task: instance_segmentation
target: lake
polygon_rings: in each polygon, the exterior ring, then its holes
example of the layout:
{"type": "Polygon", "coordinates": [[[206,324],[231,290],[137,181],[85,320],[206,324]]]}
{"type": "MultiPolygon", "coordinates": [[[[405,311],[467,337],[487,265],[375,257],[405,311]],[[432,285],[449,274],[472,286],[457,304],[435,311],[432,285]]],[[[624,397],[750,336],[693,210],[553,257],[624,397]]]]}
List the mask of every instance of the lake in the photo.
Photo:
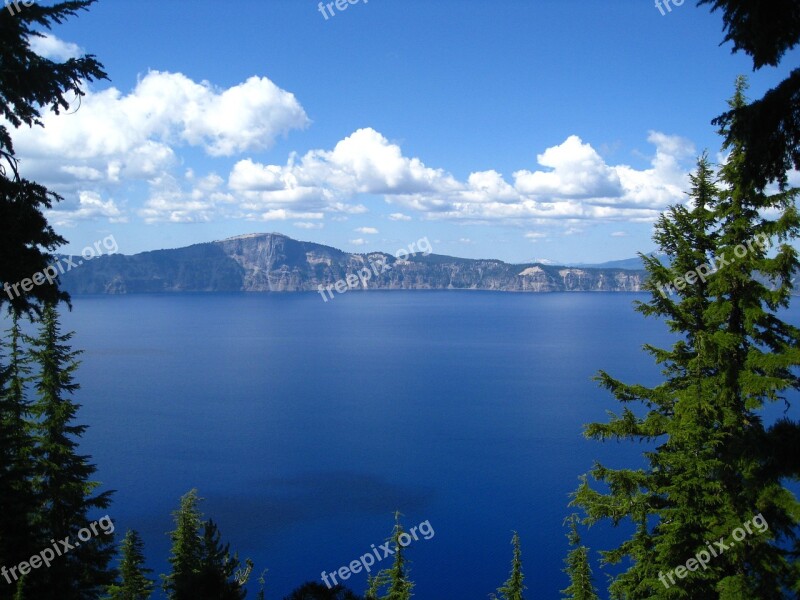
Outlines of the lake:
{"type": "MultiPolygon", "coordinates": [[[[663,324],[634,313],[631,302],[648,296],[622,293],[524,294],[480,292],[391,292],[348,293],[324,304],[318,294],[191,294],[75,297],[73,312],[63,314],[64,329],[75,330],[74,346],[85,350],[79,372],[80,421],[90,425],[81,448],[93,456],[105,489],[117,489],[109,512],[120,536],[128,526],[142,533],[150,566],[159,574],[167,569],[171,515],[181,495],[195,486],[204,499],[202,510],[219,524],[225,542],[256,563],[255,576],[267,567],[267,598],[280,599],[301,583],[338,570],[383,543],[392,530],[394,511],[399,510],[406,529],[427,521],[433,534],[412,543],[407,552],[419,600],[483,600],[508,578],[512,529],[521,535],[524,569],[531,598],[555,598],[568,581],[562,571],[568,547],[562,523],[579,476],[598,458],[613,466],[639,465],[642,445],[588,442],[581,437],[582,426],[619,407],[591,378],[601,368],[626,381],[653,384],[659,380],[659,370],[641,350],[642,344],[668,345],[671,339],[663,324]]],[[[596,526],[583,539],[595,551],[620,539],[622,532],[596,526]]],[[[344,582],[360,594],[366,587],[363,571],[344,582]]],[[[605,573],[594,564],[596,582],[605,584],[605,573]]],[[[800,322],[794,306],[787,320],[800,322]]],[[[389,567],[390,557],[375,566],[389,567]]]]}

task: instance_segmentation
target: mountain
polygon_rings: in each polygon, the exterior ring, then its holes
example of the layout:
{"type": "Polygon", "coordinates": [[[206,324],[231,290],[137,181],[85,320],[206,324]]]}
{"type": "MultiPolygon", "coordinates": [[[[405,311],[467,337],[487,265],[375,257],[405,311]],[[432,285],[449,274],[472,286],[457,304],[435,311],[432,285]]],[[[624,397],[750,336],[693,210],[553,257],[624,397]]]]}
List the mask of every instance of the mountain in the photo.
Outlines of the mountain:
{"type": "MultiPolygon", "coordinates": [[[[572,265],[577,267],[586,268],[611,269],[636,270],[639,271],[644,271],[644,261],[638,256],[633,258],[610,261],[602,263],[590,264],[583,264],[583,263],[572,265]]],[[[663,253],[651,252],[649,256],[657,257],[665,264],[670,264],[669,258],[663,253]]]]}
{"type": "Polygon", "coordinates": [[[645,271],[605,268],[565,267],[533,263],[514,265],[497,260],[467,259],[417,252],[401,258],[382,252],[352,254],[324,245],[298,241],[277,232],[245,235],[181,248],[146,252],[130,256],[118,254],[104,255],[85,262],[61,276],[64,289],[73,294],[123,294],[127,293],[268,291],[281,292],[314,291],[331,286],[323,295],[346,289],[463,289],[532,292],[580,291],[640,291],[645,275],[645,271]]]}

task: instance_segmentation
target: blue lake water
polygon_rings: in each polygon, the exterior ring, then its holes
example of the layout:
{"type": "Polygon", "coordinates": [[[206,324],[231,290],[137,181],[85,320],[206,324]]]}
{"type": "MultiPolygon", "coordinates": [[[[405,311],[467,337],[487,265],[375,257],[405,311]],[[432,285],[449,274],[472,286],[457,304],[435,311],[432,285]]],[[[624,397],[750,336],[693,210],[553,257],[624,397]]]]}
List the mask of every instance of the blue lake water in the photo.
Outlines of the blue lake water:
{"type": "MultiPolygon", "coordinates": [[[[80,421],[90,425],[81,448],[93,456],[105,489],[117,489],[110,512],[121,535],[128,526],[143,534],[150,566],[158,573],[166,572],[172,513],[181,495],[194,486],[205,499],[201,508],[219,524],[224,540],[267,572],[267,598],[278,600],[302,583],[341,568],[382,543],[392,530],[394,510],[401,511],[406,529],[428,520],[435,534],[412,544],[407,552],[419,600],[483,600],[506,580],[510,566],[512,529],[521,535],[526,582],[534,598],[556,598],[567,582],[561,568],[568,548],[562,523],[578,478],[598,458],[613,466],[639,465],[641,445],[586,442],[581,427],[619,406],[590,379],[601,368],[626,381],[652,384],[659,380],[659,370],[641,350],[642,344],[668,345],[671,338],[662,324],[633,312],[632,301],[647,297],[634,294],[517,294],[419,291],[346,294],[324,304],[318,294],[195,294],[76,297],[73,312],[63,314],[64,329],[75,330],[74,346],[85,351],[79,374],[80,421]]],[[[597,526],[583,540],[596,551],[620,539],[621,532],[597,526]]],[[[344,582],[360,594],[365,590],[366,577],[362,571],[344,582]]],[[[596,581],[604,584],[606,574],[595,565],[596,581]]],[[[798,324],[800,315],[794,306],[787,319],[798,324]]]]}

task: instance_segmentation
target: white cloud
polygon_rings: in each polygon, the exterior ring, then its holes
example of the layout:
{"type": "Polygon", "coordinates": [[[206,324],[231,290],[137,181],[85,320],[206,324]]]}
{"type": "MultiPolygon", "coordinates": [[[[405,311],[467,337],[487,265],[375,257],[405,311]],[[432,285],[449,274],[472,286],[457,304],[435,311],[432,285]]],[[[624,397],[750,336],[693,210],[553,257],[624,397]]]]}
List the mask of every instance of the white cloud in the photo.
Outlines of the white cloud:
{"type": "Polygon", "coordinates": [[[351,245],[359,246],[367,244],[368,242],[362,238],[358,238],[356,239],[348,240],[351,245]]]}
{"type": "Polygon", "coordinates": [[[229,186],[242,199],[242,203],[248,210],[269,209],[291,205],[296,205],[314,209],[355,214],[367,212],[367,208],[360,204],[352,204],[347,201],[360,194],[405,194],[434,189],[458,189],[458,183],[443,171],[426,168],[420,160],[403,157],[399,146],[392,144],[378,132],[369,128],[359,130],[337,143],[332,151],[312,150],[299,158],[293,153],[285,166],[257,164],[250,159],[244,159],[235,164],[229,176],[229,186]]]}
{"type": "Polygon", "coordinates": [[[60,62],[64,62],[71,58],[77,58],[84,54],[83,50],[76,44],[63,41],[51,34],[43,32],[38,35],[32,35],[28,37],[28,43],[32,51],[41,56],[48,59],[60,62]]]}
{"type": "MultiPolygon", "coordinates": [[[[183,160],[178,154],[183,147],[199,147],[212,157],[263,150],[272,146],[279,137],[294,129],[304,128],[309,122],[303,109],[292,94],[281,89],[265,77],[252,77],[244,82],[226,89],[219,89],[204,81],[198,83],[179,73],[149,71],[129,94],[125,94],[112,87],[99,92],[88,88],[76,108],[58,115],[48,112],[41,117],[45,127],[21,128],[14,131],[14,143],[19,156],[23,175],[46,185],[69,199],[76,199],[79,191],[90,189],[93,193],[104,195],[109,189],[118,188],[118,195],[146,186],[150,188],[148,198],[138,212],[146,221],[190,222],[209,221],[230,210],[233,197],[222,179],[213,173],[203,177],[178,176],[174,172],[183,160]]],[[[53,50],[67,46],[55,38],[47,37],[35,42],[53,50]]],[[[256,206],[252,218],[262,218],[268,211],[256,206]]],[[[279,191],[288,198],[292,192],[279,191]]],[[[248,207],[236,207],[245,213],[248,207]]]]}
{"type": "Polygon", "coordinates": [[[114,87],[101,91],[89,89],[74,109],[58,115],[48,112],[41,118],[45,127],[22,128],[15,131],[14,144],[18,154],[24,158],[25,175],[35,180],[65,186],[88,179],[94,181],[100,173],[107,183],[117,183],[123,180],[147,179],[163,174],[177,163],[175,148],[186,145],[199,147],[212,156],[232,155],[239,152],[263,150],[272,146],[278,137],[308,124],[308,117],[292,94],[279,88],[267,78],[252,77],[243,83],[224,90],[217,89],[206,81],[198,83],[179,73],[151,71],[140,79],[133,91],[125,95],[114,87]]]}
{"type": "Polygon", "coordinates": [[[372,235],[380,233],[379,232],[376,228],[370,227],[360,227],[353,230],[359,233],[372,235]]]}
{"type": "Polygon", "coordinates": [[[47,212],[47,217],[54,225],[70,227],[75,225],[77,221],[91,220],[103,217],[112,223],[127,222],[127,217],[117,205],[113,199],[103,201],[99,194],[89,191],[81,191],[79,195],[78,207],[74,209],[51,210],[47,212]]]}
{"type": "Polygon", "coordinates": [[[97,162],[106,165],[115,160],[121,162],[121,168],[132,168],[134,176],[141,171],[152,172],[155,165],[162,166],[173,159],[173,146],[187,145],[203,148],[210,156],[227,156],[247,151],[258,151],[271,147],[279,136],[287,134],[290,130],[304,128],[309,122],[304,111],[292,94],[279,88],[267,78],[252,77],[243,83],[224,90],[219,90],[206,81],[198,83],[179,73],[151,71],[141,78],[132,92],[124,95],[114,87],[98,92],[87,89],[77,110],[61,115],[46,113],[42,120],[46,128],[22,128],[15,133],[15,144],[19,153],[36,159],[53,158],[63,162],[78,161],[82,164],[97,162]],[[130,153],[139,153],[131,166],[130,153]]]}
{"type": "Polygon", "coordinates": [[[613,237],[626,237],[628,234],[626,232],[622,231],[615,231],[610,234],[612,238],[613,237]]]}
{"type": "Polygon", "coordinates": [[[485,222],[498,221],[521,224],[527,222],[573,220],[651,222],[670,204],[686,201],[683,191],[688,185],[688,173],[679,168],[679,162],[689,156],[693,150],[690,143],[680,138],[652,132],[648,140],[656,146],[656,153],[651,162],[652,169],[637,170],[625,165],[610,166],[604,164],[597,153],[575,136],[571,136],[561,145],[547,150],[539,156],[540,161],[553,166],[551,171],[517,171],[513,188],[505,187],[494,172],[484,173],[477,179],[474,173],[461,191],[453,194],[430,193],[396,197],[392,200],[407,207],[427,213],[427,218],[468,220],[485,222]],[[495,194],[486,193],[487,182],[494,182],[495,194]]]}
{"type": "Polygon", "coordinates": [[[302,219],[321,219],[324,217],[323,213],[305,212],[300,212],[281,209],[273,209],[260,214],[252,215],[248,215],[248,218],[254,219],[258,219],[266,221],[277,220],[302,219]]]}
{"type": "Polygon", "coordinates": [[[526,232],[524,237],[534,242],[548,237],[546,233],[540,232],[526,232]]]}
{"type": "Polygon", "coordinates": [[[280,136],[309,125],[308,117],[294,96],[264,77],[254,77],[224,90],[177,73],[151,71],[126,95],[113,87],[102,91],[87,90],[78,110],[57,116],[49,113],[44,116],[45,128],[17,129],[14,138],[25,176],[41,182],[75,202],[80,192],[129,197],[147,190],[146,200],[132,210],[147,222],[206,222],[227,217],[257,221],[286,220],[307,224],[369,212],[368,205],[376,195],[399,209],[389,214],[391,221],[408,221],[418,216],[428,219],[529,226],[559,222],[567,227],[562,234],[577,233],[586,222],[652,222],[669,204],[685,202],[689,167],[684,166],[695,150],[686,139],[651,131],[647,140],[655,148],[648,168],[608,164],[592,146],[574,134],[537,155],[538,166],[516,171],[508,178],[496,170],[478,170],[459,180],[444,169],[427,166],[420,158],[405,156],[400,146],[370,127],[356,130],[329,149],[312,149],[303,154],[291,153],[284,164],[261,163],[248,154],[270,148],[280,136]],[[183,148],[200,148],[212,159],[242,154],[224,176],[178,173],[184,163],[183,148]]]}
{"type": "Polygon", "coordinates": [[[329,209],[334,212],[338,212],[348,214],[362,214],[368,212],[368,209],[362,204],[354,205],[350,205],[340,202],[335,202],[329,205],[329,209]]]}
{"type": "Polygon", "coordinates": [[[618,197],[623,193],[618,173],[606,164],[597,152],[588,144],[584,144],[579,137],[573,135],[560,145],[549,148],[537,157],[538,164],[553,170],[532,172],[525,170],[514,173],[516,191],[527,195],[566,198],[597,198],[618,197]]]}
{"type": "MultiPolygon", "coordinates": [[[[695,150],[686,139],[651,131],[647,139],[655,148],[650,168],[636,169],[628,165],[608,165],[591,145],[574,135],[538,155],[540,170],[521,170],[513,173],[513,184],[495,170],[472,172],[465,181],[460,181],[442,169],[428,167],[418,158],[405,157],[399,147],[374,130],[368,128],[358,130],[335,145],[334,150],[311,150],[301,157],[292,153],[285,165],[260,164],[246,158],[235,165],[229,177],[229,185],[247,210],[283,208],[289,206],[326,212],[366,212],[364,205],[351,203],[362,194],[381,194],[389,204],[397,204],[431,219],[439,219],[516,224],[547,222],[570,223],[561,235],[570,235],[584,231],[578,224],[587,221],[652,222],[668,205],[685,201],[684,191],[688,185],[688,171],[682,166],[695,150]]],[[[411,220],[405,212],[396,212],[389,215],[390,220],[411,220]]]]}
{"type": "Polygon", "coordinates": [[[217,215],[218,206],[231,203],[233,198],[222,189],[224,182],[220,177],[213,173],[198,179],[190,169],[181,179],[168,174],[159,176],[150,181],[150,194],[139,214],[148,223],[163,221],[177,223],[210,222],[217,215]]]}
{"type": "Polygon", "coordinates": [[[324,226],[324,224],[319,222],[316,223],[312,222],[296,222],[292,224],[298,228],[307,230],[314,229],[322,229],[324,226]]]}

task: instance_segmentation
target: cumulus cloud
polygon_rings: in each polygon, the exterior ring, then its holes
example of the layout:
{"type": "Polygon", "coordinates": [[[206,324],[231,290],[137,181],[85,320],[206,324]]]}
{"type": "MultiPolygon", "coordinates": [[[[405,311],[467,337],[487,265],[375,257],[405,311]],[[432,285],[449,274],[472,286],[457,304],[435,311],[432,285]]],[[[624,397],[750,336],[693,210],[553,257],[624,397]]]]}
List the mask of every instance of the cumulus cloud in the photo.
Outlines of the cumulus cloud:
{"type": "Polygon", "coordinates": [[[271,147],[279,136],[308,125],[308,118],[294,95],[279,88],[267,78],[252,77],[243,83],[224,90],[217,89],[205,81],[198,83],[179,73],[149,71],[138,83],[131,93],[124,95],[114,87],[98,92],[87,90],[78,110],[64,115],[46,114],[43,119],[45,128],[22,128],[16,132],[15,142],[18,152],[34,160],[59,159],[63,163],[94,167],[99,171],[120,176],[125,170],[128,177],[147,176],[174,161],[174,146],[186,145],[202,148],[210,156],[227,156],[247,151],[258,151],[271,147]]]}
{"type": "Polygon", "coordinates": [[[371,235],[377,234],[379,233],[378,229],[377,229],[373,227],[360,227],[353,230],[359,233],[371,235]]]}
{"type": "MultiPolygon", "coordinates": [[[[213,174],[198,178],[177,176],[174,170],[182,164],[181,148],[200,148],[211,158],[269,149],[278,138],[293,130],[305,128],[309,121],[303,108],[291,93],[281,89],[266,77],[253,77],[228,89],[220,89],[205,81],[197,82],[179,73],[150,71],[140,79],[132,92],[125,94],[113,87],[100,91],[88,89],[75,110],[56,115],[48,111],[42,118],[45,127],[21,128],[14,131],[15,148],[22,159],[21,170],[26,177],[41,182],[68,198],[76,198],[81,190],[91,189],[99,195],[108,189],[142,186],[150,190],[147,199],[138,212],[147,221],[189,222],[210,221],[232,200],[226,182],[213,174]]],[[[74,53],[80,51],[50,35],[30,41],[43,53],[74,53]]]]}
{"type": "MultiPolygon", "coordinates": [[[[265,77],[252,77],[225,90],[178,73],[149,71],[128,94],[112,87],[98,92],[88,88],[78,110],[57,116],[49,113],[44,116],[45,128],[21,128],[13,133],[24,176],[40,181],[79,205],[74,218],[120,218],[110,207],[102,210],[80,202],[90,192],[101,198],[131,193],[139,200],[130,210],[147,222],[205,222],[226,218],[266,221],[291,221],[301,228],[317,227],[324,219],[340,220],[366,213],[374,195],[396,208],[387,217],[393,221],[408,221],[417,216],[425,219],[530,226],[559,222],[574,233],[587,221],[652,222],[669,204],[684,202],[694,148],[686,139],[652,131],[647,138],[653,149],[647,168],[607,163],[596,149],[575,134],[535,155],[536,164],[505,176],[494,169],[478,170],[458,179],[443,168],[426,165],[421,158],[406,156],[400,146],[372,128],[357,129],[330,148],[290,154],[282,165],[258,161],[252,154],[272,147],[279,138],[310,123],[297,98],[265,77]],[[185,168],[185,149],[200,149],[211,161],[234,156],[234,163],[202,175],[185,168]]],[[[39,39],[43,52],[76,52],[55,37],[39,39]]]]}
{"type": "Polygon", "coordinates": [[[84,54],[83,50],[76,44],[63,41],[51,34],[43,32],[36,35],[32,35],[28,37],[28,43],[32,51],[43,57],[54,61],[63,62],[72,58],[76,58],[84,54]]]}
{"type": "Polygon", "coordinates": [[[233,197],[224,190],[224,180],[213,173],[200,178],[196,177],[193,171],[188,170],[182,178],[175,177],[169,174],[159,176],[150,181],[150,191],[144,206],[138,213],[146,222],[151,223],[163,221],[177,223],[210,222],[218,214],[219,206],[233,203],[233,197]]]}
{"type": "MultiPolygon", "coordinates": [[[[289,205],[310,206],[323,211],[349,211],[350,201],[362,194],[379,194],[388,202],[422,214],[427,218],[489,222],[523,223],[539,219],[547,221],[652,221],[670,204],[685,201],[684,192],[688,183],[688,171],[682,166],[694,153],[693,144],[679,137],[651,131],[647,139],[655,148],[650,168],[636,169],[628,165],[608,165],[593,147],[575,135],[537,155],[540,169],[516,171],[509,182],[496,170],[474,172],[461,182],[443,169],[426,166],[421,159],[404,156],[400,147],[371,128],[357,130],[329,151],[313,150],[300,157],[293,154],[285,165],[258,164],[247,158],[236,164],[229,177],[229,187],[243,198],[243,204],[252,209],[258,205],[273,207],[289,205]]],[[[393,220],[410,220],[404,212],[394,212],[388,217],[393,220]]],[[[573,224],[566,233],[581,231],[573,224]]]]}
{"type": "Polygon", "coordinates": [[[70,227],[75,225],[77,221],[90,220],[98,218],[105,218],[112,223],[127,222],[127,217],[117,205],[113,199],[103,200],[99,194],[89,191],[81,191],[79,195],[77,208],[73,209],[52,210],[47,212],[47,217],[54,225],[70,227]]]}
{"type": "Polygon", "coordinates": [[[404,157],[400,148],[373,129],[359,129],[336,144],[332,151],[313,150],[300,157],[293,153],[285,165],[259,164],[250,159],[243,159],[234,165],[228,180],[229,187],[242,199],[242,204],[247,210],[255,213],[259,210],[294,206],[309,209],[356,214],[368,211],[362,204],[351,204],[352,197],[362,194],[376,194],[391,195],[424,192],[433,189],[446,191],[458,189],[458,182],[443,171],[426,167],[419,159],[404,157]]]}
{"type": "Polygon", "coordinates": [[[547,196],[559,198],[592,199],[619,197],[623,192],[619,174],[605,163],[598,153],[589,144],[583,143],[578,136],[573,135],[560,145],[549,148],[543,153],[537,156],[537,160],[540,165],[552,169],[548,171],[537,171],[533,172],[525,170],[514,173],[516,191],[530,196],[547,196]]]}

